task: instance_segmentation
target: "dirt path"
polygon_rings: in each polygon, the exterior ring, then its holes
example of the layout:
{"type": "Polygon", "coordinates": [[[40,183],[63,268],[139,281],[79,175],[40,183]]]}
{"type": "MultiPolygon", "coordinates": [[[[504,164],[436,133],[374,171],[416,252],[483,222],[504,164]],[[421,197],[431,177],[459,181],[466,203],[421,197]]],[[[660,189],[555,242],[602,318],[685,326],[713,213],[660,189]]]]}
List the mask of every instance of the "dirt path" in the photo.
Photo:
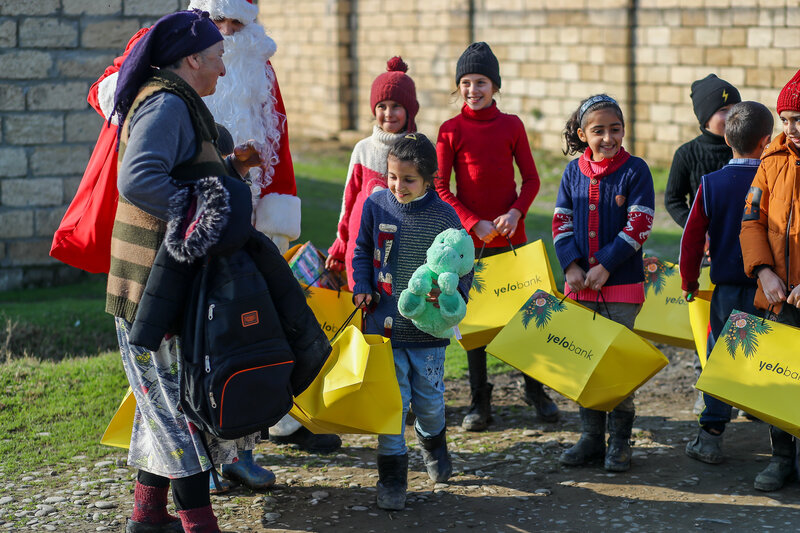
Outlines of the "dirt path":
{"type": "MultiPolygon", "coordinates": [[[[726,463],[716,466],[702,464],[684,456],[685,442],[697,432],[691,409],[693,402],[691,352],[665,348],[672,363],[638,392],[634,464],[627,474],[611,474],[599,466],[565,469],[558,464],[559,453],[578,439],[579,425],[576,405],[559,397],[563,420],[555,424],[539,423],[520,399],[521,379],[514,373],[495,377],[495,422],[487,433],[466,433],[458,426],[468,403],[465,379],[448,385],[448,432],[456,473],[447,485],[435,485],[427,479],[418,451],[412,449],[408,505],[405,511],[388,513],[375,507],[375,437],[346,435],[342,452],[334,456],[310,456],[290,448],[264,443],[256,449],[258,461],[274,470],[279,482],[270,493],[256,494],[241,488],[212,500],[224,530],[235,531],[489,531],[517,532],[522,531],[762,531],[772,529],[797,529],[800,518],[800,487],[796,481],[778,492],[767,494],[753,490],[753,477],[768,461],[769,446],[766,425],[738,418],[725,434],[726,463]]],[[[30,477],[27,481],[13,479],[11,472],[0,475],[0,531],[121,531],[132,501],[132,470],[119,467],[120,459],[81,467],[78,457],[72,479],[30,477]],[[35,511],[18,518],[27,494],[27,509],[38,510],[48,497],[54,510],[35,518],[35,511]]],[[[406,436],[413,442],[411,427],[406,436]]]]}

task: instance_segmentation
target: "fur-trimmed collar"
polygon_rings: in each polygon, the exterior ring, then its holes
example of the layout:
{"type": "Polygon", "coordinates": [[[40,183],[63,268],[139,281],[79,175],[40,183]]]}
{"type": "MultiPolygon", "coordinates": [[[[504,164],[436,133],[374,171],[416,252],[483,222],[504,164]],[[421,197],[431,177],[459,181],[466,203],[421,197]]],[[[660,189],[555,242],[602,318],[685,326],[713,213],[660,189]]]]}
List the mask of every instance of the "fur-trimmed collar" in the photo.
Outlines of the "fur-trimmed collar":
{"type": "Polygon", "coordinates": [[[218,243],[228,223],[231,208],[229,193],[222,183],[221,179],[216,177],[206,177],[178,190],[170,199],[169,218],[164,242],[170,255],[178,261],[188,263],[204,257],[212,246],[218,243]]]}

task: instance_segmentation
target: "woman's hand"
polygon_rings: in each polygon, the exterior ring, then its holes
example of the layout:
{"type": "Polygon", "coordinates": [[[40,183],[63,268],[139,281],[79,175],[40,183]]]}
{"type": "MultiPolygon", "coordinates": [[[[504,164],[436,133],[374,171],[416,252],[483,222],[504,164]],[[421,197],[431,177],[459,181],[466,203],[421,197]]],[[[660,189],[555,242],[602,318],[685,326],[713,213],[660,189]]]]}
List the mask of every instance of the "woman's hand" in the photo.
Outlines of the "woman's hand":
{"type": "Polygon", "coordinates": [[[481,220],[472,228],[476,236],[482,241],[488,244],[496,237],[499,235],[498,231],[493,222],[486,220],[481,220]]]}
{"type": "Polygon", "coordinates": [[[244,176],[250,168],[263,165],[264,163],[260,154],[260,144],[251,139],[235,147],[231,159],[231,164],[240,176],[244,176]]]}
{"type": "Polygon", "coordinates": [[[575,261],[569,265],[565,271],[565,278],[568,285],[572,292],[576,294],[587,287],[586,282],[586,273],[575,261]]]}
{"type": "Polygon", "coordinates": [[[586,283],[587,287],[595,291],[600,291],[607,281],[610,275],[607,269],[603,265],[598,263],[590,269],[586,276],[586,283]]]}
{"type": "Polygon", "coordinates": [[[523,214],[517,208],[511,208],[509,212],[496,218],[493,223],[500,235],[509,237],[509,239],[513,237],[518,226],[519,221],[523,214]]]}

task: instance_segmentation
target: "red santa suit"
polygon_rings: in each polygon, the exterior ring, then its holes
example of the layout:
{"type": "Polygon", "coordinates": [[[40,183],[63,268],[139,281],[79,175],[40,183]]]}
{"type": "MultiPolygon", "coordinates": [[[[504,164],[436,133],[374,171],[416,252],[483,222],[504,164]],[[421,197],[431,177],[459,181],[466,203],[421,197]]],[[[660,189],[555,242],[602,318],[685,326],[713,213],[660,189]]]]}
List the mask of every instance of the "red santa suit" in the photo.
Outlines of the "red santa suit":
{"type": "Polygon", "coordinates": [[[286,114],[278,83],[270,59],[276,51],[276,44],[256,21],[258,8],[247,0],[191,0],[188,7],[208,11],[212,19],[233,19],[244,25],[232,35],[224,35],[224,61],[227,75],[218,79],[215,92],[203,99],[217,121],[230,131],[237,145],[252,139],[256,141],[265,164],[261,169],[252,169],[250,173],[254,212],[253,223],[256,228],[271,238],[282,252],[288,249],[289,243],[300,236],[300,201],[297,197],[296,184],[289,144],[286,114]]]}
{"type": "MultiPolygon", "coordinates": [[[[118,128],[115,122],[109,125],[104,123],[76,194],[54,235],[50,255],[66,264],[94,273],[107,273],[109,268],[111,235],[118,199],[117,184],[117,165],[116,138],[118,128]]],[[[91,86],[87,99],[89,104],[107,121],[112,112],[117,73],[122,63],[134,45],[149,29],[145,27],[135,34],[128,43],[122,56],[116,58],[97,81],[91,86]]]]}

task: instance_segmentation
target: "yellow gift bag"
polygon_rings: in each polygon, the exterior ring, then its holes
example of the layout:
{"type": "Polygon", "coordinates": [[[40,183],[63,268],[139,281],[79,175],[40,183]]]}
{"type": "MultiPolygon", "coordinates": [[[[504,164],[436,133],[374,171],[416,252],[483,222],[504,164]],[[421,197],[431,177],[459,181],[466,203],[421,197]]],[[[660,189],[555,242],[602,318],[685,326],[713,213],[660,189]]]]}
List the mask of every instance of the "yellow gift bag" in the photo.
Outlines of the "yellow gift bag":
{"type": "Polygon", "coordinates": [[[487,347],[488,352],[587,408],[609,411],[647,381],[669,362],[659,350],[624,326],[595,313],[572,300],[559,298],[543,290],[537,290],[533,294],[487,347]]]}
{"type": "Polygon", "coordinates": [[[136,405],[136,401],[131,388],[129,387],[121,403],[109,424],[101,439],[101,444],[114,447],[129,448],[136,405]]]}
{"type": "Polygon", "coordinates": [[[800,329],[764,319],[734,309],[727,322],[695,387],[722,401],[744,410],[762,420],[800,438],[800,412],[797,408],[797,399],[800,395],[800,329]]]}
{"type": "MultiPolygon", "coordinates": [[[[337,290],[314,286],[310,286],[302,282],[298,281],[304,289],[308,304],[326,335],[331,340],[336,332],[342,329],[349,315],[354,311],[355,307],[352,302],[352,293],[346,290],[346,281],[341,280],[342,288],[337,290]]],[[[283,256],[289,262],[303,245],[298,244],[289,249],[283,256]]],[[[356,327],[361,328],[361,314],[357,313],[351,321],[356,327]]],[[[337,273],[328,273],[332,278],[339,277],[337,273]]]]}
{"type": "MultiPolygon", "coordinates": [[[[681,281],[678,265],[663,261],[655,257],[644,257],[645,291],[645,301],[634,325],[635,332],[652,341],[687,348],[695,348],[695,339],[690,321],[688,305],[682,296],[681,281]]],[[[707,268],[702,270],[699,282],[701,291],[708,291],[710,284],[707,268]]]]}
{"type": "Polygon", "coordinates": [[[397,434],[402,433],[402,400],[396,376],[390,340],[379,335],[365,335],[353,325],[348,325],[332,343],[332,351],[321,371],[309,387],[295,399],[290,414],[313,433],[336,433],[397,434]]]}
{"type": "Polygon", "coordinates": [[[705,367],[707,356],[707,341],[709,334],[710,306],[710,300],[699,295],[688,304],[690,323],[695,343],[695,348],[698,354],[702,367],[705,367]]]}
{"type": "Polygon", "coordinates": [[[552,292],[557,291],[544,244],[541,239],[514,250],[493,256],[476,260],[472,287],[470,291],[466,315],[458,326],[462,338],[458,340],[464,349],[468,350],[487,345],[508,322],[514,314],[524,303],[533,291],[540,288],[552,292]]]}

